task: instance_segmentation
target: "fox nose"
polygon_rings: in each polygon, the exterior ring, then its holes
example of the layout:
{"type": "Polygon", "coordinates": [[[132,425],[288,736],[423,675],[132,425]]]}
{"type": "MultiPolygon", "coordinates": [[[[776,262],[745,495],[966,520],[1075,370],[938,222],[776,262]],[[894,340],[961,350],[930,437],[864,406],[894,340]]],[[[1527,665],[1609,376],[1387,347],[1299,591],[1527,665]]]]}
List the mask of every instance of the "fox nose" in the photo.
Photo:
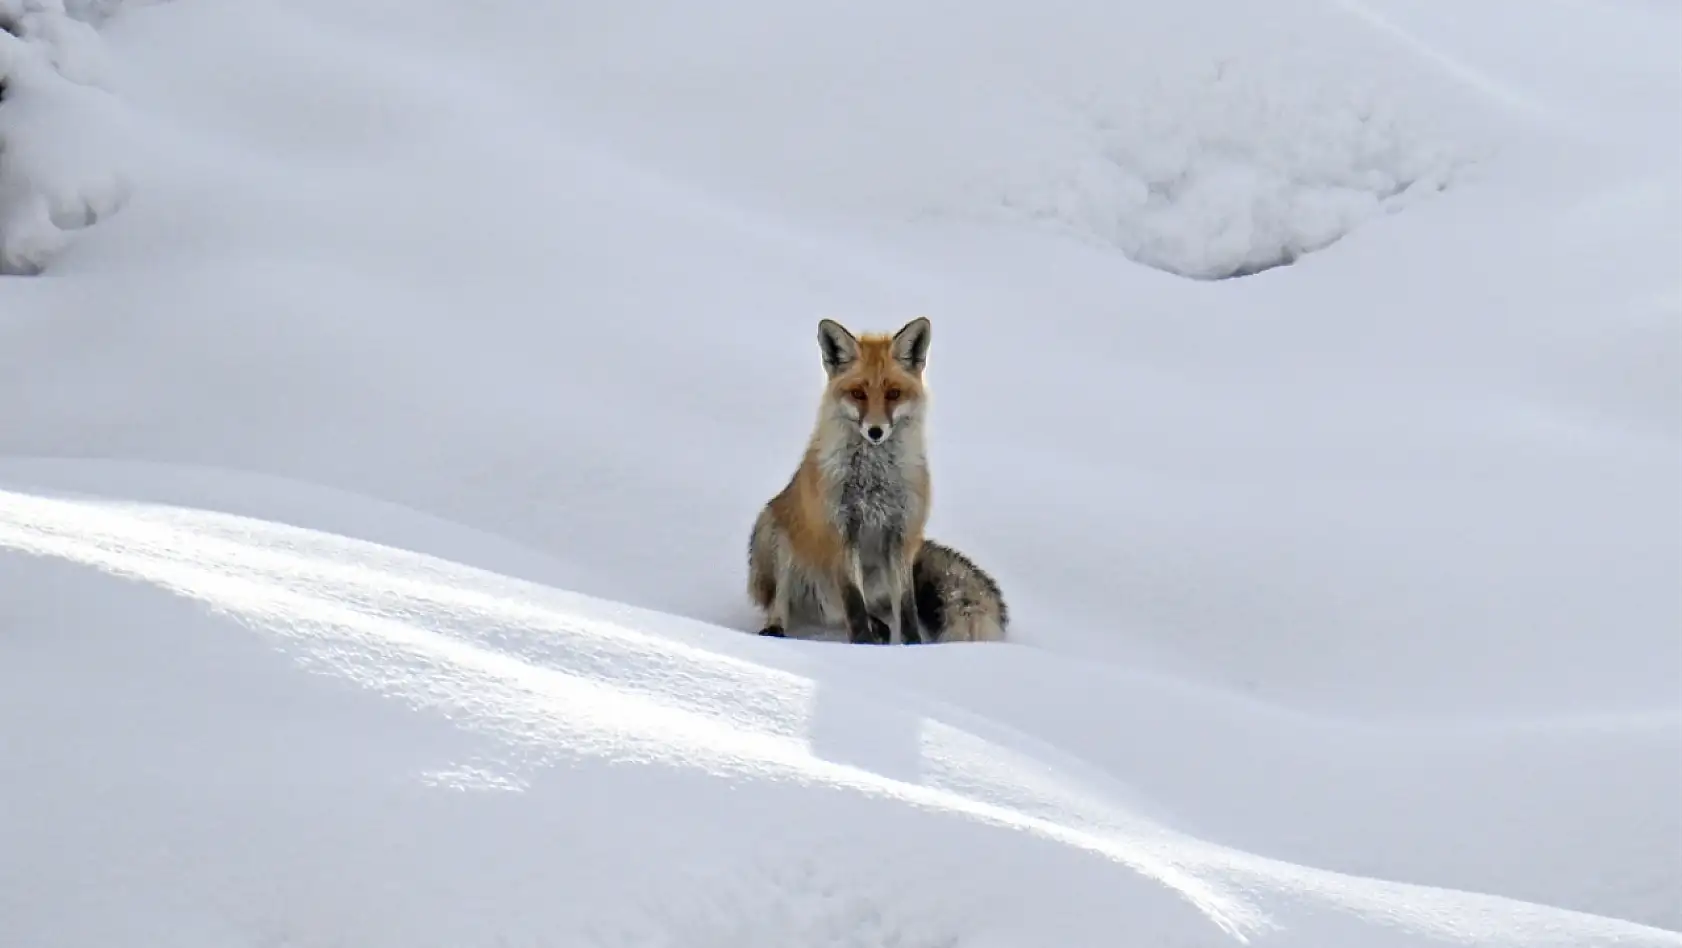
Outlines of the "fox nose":
{"type": "Polygon", "coordinates": [[[880,426],[872,425],[867,429],[866,434],[869,440],[873,443],[880,443],[885,434],[884,429],[880,426]]]}

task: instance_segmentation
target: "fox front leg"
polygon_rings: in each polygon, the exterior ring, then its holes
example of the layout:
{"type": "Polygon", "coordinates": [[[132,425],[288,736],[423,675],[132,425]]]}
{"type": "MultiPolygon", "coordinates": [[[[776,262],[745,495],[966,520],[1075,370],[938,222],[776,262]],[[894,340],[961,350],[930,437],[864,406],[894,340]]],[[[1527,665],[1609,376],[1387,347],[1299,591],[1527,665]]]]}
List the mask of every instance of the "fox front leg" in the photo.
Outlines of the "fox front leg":
{"type": "Polygon", "coordinates": [[[859,587],[849,584],[842,589],[842,596],[849,633],[849,641],[853,644],[888,644],[890,640],[889,626],[884,621],[870,613],[862,592],[859,587]]]}
{"type": "Polygon", "coordinates": [[[790,608],[789,602],[794,574],[792,559],[784,550],[778,549],[774,571],[774,579],[775,585],[767,611],[765,625],[760,632],[760,636],[777,637],[786,637],[790,608]]]}
{"type": "Polygon", "coordinates": [[[901,593],[896,602],[895,613],[901,635],[901,643],[911,645],[923,644],[923,639],[920,631],[913,584],[908,581],[903,584],[901,593]]]}
{"type": "Polygon", "coordinates": [[[898,630],[900,643],[907,645],[923,644],[915,606],[914,579],[910,561],[901,554],[896,554],[890,560],[890,565],[885,577],[888,581],[885,600],[880,609],[890,614],[894,627],[898,630]]]}
{"type": "Polygon", "coordinates": [[[891,639],[888,625],[870,612],[864,594],[863,569],[856,551],[848,554],[847,571],[848,579],[842,583],[842,600],[848,625],[850,642],[854,644],[887,644],[891,639]]]}
{"type": "Polygon", "coordinates": [[[843,589],[843,600],[849,632],[849,639],[852,644],[886,644],[889,640],[889,628],[883,621],[869,613],[862,591],[856,586],[849,584],[843,589]]]}

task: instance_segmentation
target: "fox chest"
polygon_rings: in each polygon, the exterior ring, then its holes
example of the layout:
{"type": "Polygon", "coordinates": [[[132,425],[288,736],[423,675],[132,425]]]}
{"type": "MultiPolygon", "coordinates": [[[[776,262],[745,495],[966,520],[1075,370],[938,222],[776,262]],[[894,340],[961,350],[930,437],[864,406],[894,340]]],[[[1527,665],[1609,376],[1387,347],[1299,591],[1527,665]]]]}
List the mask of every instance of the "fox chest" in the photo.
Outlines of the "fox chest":
{"type": "Polygon", "coordinates": [[[891,451],[862,451],[848,457],[833,488],[835,524],[847,542],[864,553],[888,557],[893,548],[903,543],[913,523],[920,515],[923,501],[913,489],[904,466],[891,451]]]}

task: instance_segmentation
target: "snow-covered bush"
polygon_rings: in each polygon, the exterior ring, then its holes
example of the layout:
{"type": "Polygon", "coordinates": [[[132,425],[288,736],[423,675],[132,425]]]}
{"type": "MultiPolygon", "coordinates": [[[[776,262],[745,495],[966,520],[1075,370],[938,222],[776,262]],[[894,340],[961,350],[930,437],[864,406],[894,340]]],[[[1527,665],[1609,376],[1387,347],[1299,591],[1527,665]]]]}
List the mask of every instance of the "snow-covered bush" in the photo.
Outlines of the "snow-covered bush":
{"type": "Polygon", "coordinates": [[[117,4],[111,0],[0,0],[0,275],[36,274],[68,244],[75,233],[119,209],[127,193],[111,134],[116,126],[116,104],[105,89],[101,43],[92,25],[109,16],[117,4]]]}
{"type": "Polygon", "coordinates": [[[1444,189],[1463,158],[1377,102],[1364,99],[1357,91],[1295,83],[1265,63],[1237,61],[1165,71],[1143,88],[1120,87],[1087,99],[1071,109],[1072,138],[1086,146],[1065,148],[1059,160],[1028,175],[1008,175],[991,185],[1003,194],[997,215],[1042,223],[1117,248],[1134,261],[1189,278],[1214,279],[1248,275],[1292,262],[1337,241],[1371,219],[1444,189]]]}

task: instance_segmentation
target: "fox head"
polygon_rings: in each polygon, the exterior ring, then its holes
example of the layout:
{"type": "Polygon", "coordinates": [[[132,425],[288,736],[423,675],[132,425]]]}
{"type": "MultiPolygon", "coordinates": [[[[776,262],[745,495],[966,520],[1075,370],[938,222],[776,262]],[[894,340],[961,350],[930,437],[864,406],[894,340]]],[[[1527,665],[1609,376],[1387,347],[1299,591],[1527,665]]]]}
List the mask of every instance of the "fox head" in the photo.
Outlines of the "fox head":
{"type": "Polygon", "coordinates": [[[889,440],[897,430],[917,422],[925,402],[923,375],[932,329],[927,318],[916,318],[892,335],[866,334],[858,338],[834,320],[820,320],[818,335],[821,355],[828,378],[826,400],[841,419],[852,424],[866,443],[877,446],[889,440]]]}

